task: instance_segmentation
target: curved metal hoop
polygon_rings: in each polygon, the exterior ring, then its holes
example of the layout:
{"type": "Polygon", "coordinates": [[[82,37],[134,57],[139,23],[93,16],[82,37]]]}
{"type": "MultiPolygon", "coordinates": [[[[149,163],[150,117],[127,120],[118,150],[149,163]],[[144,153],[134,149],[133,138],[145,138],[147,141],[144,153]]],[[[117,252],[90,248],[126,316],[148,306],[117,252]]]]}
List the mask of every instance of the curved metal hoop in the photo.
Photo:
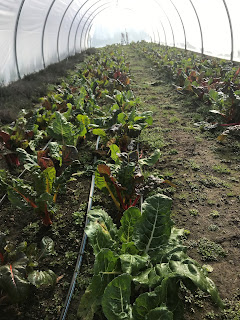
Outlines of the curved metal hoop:
{"type": "Polygon", "coordinates": [[[192,1],[193,0],[189,0],[195,12],[198,22],[200,31],[201,39],[201,53],[203,56],[204,52],[203,39],[203,34],[200,20],[196,9],[192,1]]]}
{"type": "Polygon", "coordinates": [[[62,17],[60,23],[57,36],[57,51],[58,61],[60,62],[59,44],[60,33],[62,24],[65,16],[68,10],[72,4],[75,0],[71,0],[71,1],[68,5],[64,12],[62,17]]]}
{"type": "Polygon", "coordinates": [[[228,17],[230,30],[231,36],[231,61],[233,61],[234,48],[234,44],[233,29],[231,19],[230,12],[229,12],[227,4],[225,0],[223,0],[223,1],[226,11],[228,17]]]}
{"type": "MultiPolygon", "coordinates": [[[[78,24],[75,35],[74,42],[74,50],[76,54],[76,41],[78,30],[82,21],[86,14],[92,7],[98,3],[99,2],[104,0],[99,0],[97,1],[91,6],[87,9],[81,18],[78,24]]],[[[81,51],[81,48],[80,49],[81,51]]]]}
{"type": "Polygon", "coordinates": [[[181,16],[177,8],[173,2],[172,0],[170,0],[170,1],[175,9],[178,15],[182,25],[184,34],[185,44],[185,50],[187,49],[187,45],[186,32],[184,24],[181,16]]]}
{"type": "Polygon", "coordinates": [[[157,0],[155,0],[155,1],[163,12],[167,19],[171,29],[173,41],[173,45],[175,48],[175,37],[172,25],[170,20],[164,9],[162,7],[158,2],[157,0]]]}
{"type": "Polygon", "coordinates": [[[93,11],[85,22],[81,31],[80,42],[80,49],[82,52],[81,48],[83,33],[86,25],[89,20],[89,19],[97,10],[105,5],[109,4],[111,2],[106,2],[108,3],[105,3],[100,6],[93,11]]]}
{"type": "Polygon", "coordinates": [[[23,6],[24,6],[25,0],[22,0],[21,5],[20,5],[17,17],[15,26],[14,39],[14,50],[15,60],[17,72],[18,78],[21,79],[21,77],[19,67],[18,61],[17,48],[17,43],[18,27],[20,18],[23,6]]]}
{"type": "Polygon", "coordinates": [[[43,67],[46,68],[45,58],[44,51],[44,43],[45,31],[48,19],[49,16],[52,8],[56,0],[53,0],[49,8],[44,22],[42,34],[41,49],[42,53],[43,67]]]}

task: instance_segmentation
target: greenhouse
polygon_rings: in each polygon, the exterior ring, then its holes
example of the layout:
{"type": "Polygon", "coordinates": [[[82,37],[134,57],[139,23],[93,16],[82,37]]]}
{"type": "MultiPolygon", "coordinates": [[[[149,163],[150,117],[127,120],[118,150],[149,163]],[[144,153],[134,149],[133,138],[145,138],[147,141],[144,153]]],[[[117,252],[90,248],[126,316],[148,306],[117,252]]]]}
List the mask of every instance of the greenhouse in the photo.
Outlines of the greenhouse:
{"type": "Polygon", "coordinates": [[[236,0],[74,0],[0,0],[0,297],[0,320],[66,319],[99,320],[236,320],[240,319],[240,95],[240,24],[239,19],[240,3],[236,0]]]}

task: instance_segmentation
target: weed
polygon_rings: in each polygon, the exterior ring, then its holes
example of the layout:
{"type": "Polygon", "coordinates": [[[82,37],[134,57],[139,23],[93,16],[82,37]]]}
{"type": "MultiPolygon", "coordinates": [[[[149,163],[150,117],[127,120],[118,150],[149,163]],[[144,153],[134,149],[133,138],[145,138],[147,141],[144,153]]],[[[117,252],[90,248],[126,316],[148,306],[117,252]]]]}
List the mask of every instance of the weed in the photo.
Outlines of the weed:
{"type": "Polygon", "coordinates": [[[209,224],[208,230],[211,231],[218,231],[219,230],[219,226],[215,224],[211,224],[210,226],[209,224]]]}
{"type": "Polygon", "coordinates": [[[203,140],[201,136],[195,136],[195,141],[198,142],[202,142],[203,140]]]}
{"type": "Polygon", "coordinates": [[[203,257],[201,259],[205,261],[218,261],[219,259],[219,258],[227,256],[225,251],[220,245],[215,243],[216,242],[211,241],[206,238],[202,238],[197,242],[198,250],[197,248],[198,253],[203,257]]]}
{"type": "Polygon", "coordinates": [[[173,124],[181,122],[180,121],[180,119],[178,117],[174,116],[169,119],[169,124],[173,124]]]}
{"type": "Polygon", "coordinates": [[[153,149],[161,149],[165,146],[164,139],[161,134],[160,128],[155,128],[155,130],[154,130],[150,128],[146,128],[146,129],[142,131],[140,137],[140,141],[145,144],[150,146],[152,150],[153,149]]]}
{"type": "Polygon", "coordinates": [[[229,169],[226,167],[219,164],[218,165],[214,165],[213,168],[213,170],[221,174],[229,174],[231,173],[230,169],[229,169]]]}
{"type": "Polygon", "coordinates": [[[214,210],[210,212],[210,216],[213,218],[218,218],[220,216],[218,211],[216,210],[214,210]]]}
{"type": "Polygon", "coordinates": [[[194,216],[198,216],[199,214],[198,210],[196,209],[190,209],[189,212],[190,215],[194,216]]]}
{"type": "Polygon", "coordinates": [[[169,151],[169,155],[174,155],[178,154],[178,151],[176,149],[172,149],[169,151]]]}
{"type": "Polygon", "coordinates": [[[195,161],[190,159],[189,161],[190,167],[192,170],[196,171],[200,170],[200,165],[195,162],[195,161]]]}

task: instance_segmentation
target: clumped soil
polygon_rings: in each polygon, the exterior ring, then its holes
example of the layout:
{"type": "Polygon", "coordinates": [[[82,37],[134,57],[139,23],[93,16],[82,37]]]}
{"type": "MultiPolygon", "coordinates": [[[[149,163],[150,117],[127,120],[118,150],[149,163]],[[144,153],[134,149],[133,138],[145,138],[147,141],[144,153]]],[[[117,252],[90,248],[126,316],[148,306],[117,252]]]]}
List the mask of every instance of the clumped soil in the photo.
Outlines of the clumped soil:
{"type": "MultiPolygon", "coordinates": [[[[172,218],[177,227],[189,230],[185,243],[189,247],[188,254],[202,264],[212,265],[213,270],[209,275],[218,287],[221,297],[233,305],[239,297],[240,277],[239,269],[240,253],[240,218],[239,214],[240,196],[239,172],[240,166],[240,141],[228,139],[222,143],[216,142],[217,133],[203,132],[193,124],[197,120],[202,120],[196,98],[178,94],[173,87],[150,63],[131,48],[126,46],[124,50],[131,65],[132,87],[136,97],[142,98],[140,108],[153,111],[154,122],[141,136],[141,147],[145,154],[159,147],[162,153],[161,159],[150,172],[162,176],[175,184],[176,188],[165,185],[154,192],[162,192],[173,198],[172,218]]],[[[51,268],[59,278],[55,288],[34,290],[28,301],[20,306],[9,306],[0,303],[1,319],[49,319],[58,319],[68,291],[83,233],[84,215],[86,211],[91,179],[91,175],[84,174],[68,185],[66,194],[58,198],[58,212],[53,220],[53,225],[47,229],[43,227],[40,220],[30,210],[23,213],[15,209],[6,201],[1,209],[1,231],[8,233],[8,241],[15,243],[23,241],[39,243],[42,237],[47,235],[54,240],[56,255],[49,258],[41,268],[51,268]],[[82,213],[82,218],[78,219],[72,214],[77,211],[82,213]]],[[[1,107],[3,122],[11,122],[23,106],[31,108],[39,97],[45,95],[47,91],[38,91],[38,86],[35,87],[37,94],[17,94],[10,99],[14,86],[28,90],[27,78],[3,90],[9,90],[9,101],[1,92],[0,97],[0,106],[9,106],[7,112],[1,107]]],[[[216,319],[232,319],[234,318],[210,318],[205,316],[213,312],[219,313],[206,294],[199,292],[194,296],[183,289],[182,298],[186,301],[185,320],[216,319]]],[[[93,258],[90,248],[86,247],[83,263],[67,318],[69,320],[75,319],[80,297],[89,283],[92,274],[93,258]]],[[[85,141],[79,148],[79,158],[85,166],[92,166],[94,145],[85,141]]],[[[104,196],[96,189],[93,199],[94,207],[100,206],[113,215],[115,210],[110,198],[104,196]]],[[[40,73],[28,77],[36,77],[36,83],[51,83],[40,73]]]]}

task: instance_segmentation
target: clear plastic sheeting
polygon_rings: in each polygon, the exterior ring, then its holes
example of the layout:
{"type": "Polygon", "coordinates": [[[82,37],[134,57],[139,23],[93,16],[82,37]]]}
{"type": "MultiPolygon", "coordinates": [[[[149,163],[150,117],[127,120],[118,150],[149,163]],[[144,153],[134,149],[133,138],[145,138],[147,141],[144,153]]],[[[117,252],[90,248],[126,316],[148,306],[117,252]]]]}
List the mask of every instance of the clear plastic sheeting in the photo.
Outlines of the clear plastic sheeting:
{"type": "Polygon", "coordinates": [[[239,20],[240,0],[120,0],[0,0],[0,84],[4,85],[21,78],[30,73],[44,68],[50,64],[60,61],[91,46],[102,46],[113,43],[124,43],[143,40],[156,42],[162,45],[173,46],[213,56],[240,61],[240,43],[238,35],[240,34],[240,25],[239,20]]]}

